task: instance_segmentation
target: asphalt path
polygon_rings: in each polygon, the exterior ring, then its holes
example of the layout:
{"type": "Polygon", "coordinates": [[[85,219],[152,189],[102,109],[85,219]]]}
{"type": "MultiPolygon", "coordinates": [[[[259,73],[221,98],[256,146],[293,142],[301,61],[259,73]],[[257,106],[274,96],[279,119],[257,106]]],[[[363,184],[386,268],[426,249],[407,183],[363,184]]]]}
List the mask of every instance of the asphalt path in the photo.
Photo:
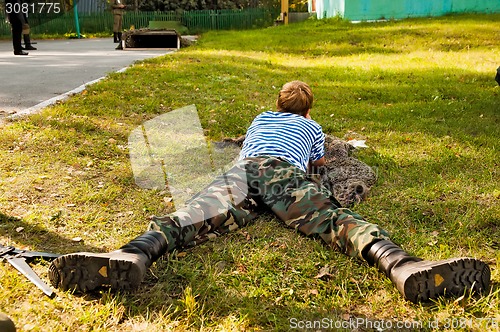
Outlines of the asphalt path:
{"type": "Polygon", "coordinates": [[[36,112],[45,107],[72,94],[82,91],[86,85],[94,83],[103,78],[109,73],[124,70],[136,61],[159,56],[172,52],[172,50],[159,49],[137,50],[115,50],[116,45],[111,38],[95,38],[90,39],[40,40],[35,40],[38,50],[30,51],[28,56],[14,56],[11,40],[0,40],[0,118],[10,117],[12,118],[36,112]]]}

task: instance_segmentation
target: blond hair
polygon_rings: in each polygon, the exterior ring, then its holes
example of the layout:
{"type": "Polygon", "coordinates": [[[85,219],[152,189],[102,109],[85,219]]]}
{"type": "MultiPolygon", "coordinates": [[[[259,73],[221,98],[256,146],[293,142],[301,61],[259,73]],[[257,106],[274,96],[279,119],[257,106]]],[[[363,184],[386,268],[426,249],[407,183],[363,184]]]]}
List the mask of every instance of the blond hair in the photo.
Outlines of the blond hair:
{"type": "Polygon", "coordinates": [[[305,115],[312,107],[313,101],[313,96],[312,91],[308,84],[301,81],[292,81],[285,84],[280,91],[276,104],[278,112],[285,112],[297,114],[301,115],[305,115]]]}

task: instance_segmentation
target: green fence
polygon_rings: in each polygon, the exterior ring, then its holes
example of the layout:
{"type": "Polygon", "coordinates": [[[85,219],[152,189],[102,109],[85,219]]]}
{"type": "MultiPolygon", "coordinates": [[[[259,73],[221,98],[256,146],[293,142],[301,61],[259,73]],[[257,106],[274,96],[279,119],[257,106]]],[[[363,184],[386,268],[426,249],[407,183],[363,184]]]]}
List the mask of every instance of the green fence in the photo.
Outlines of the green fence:
{"type": "MultiPolygon", "coordinates": [[[[124,29],[128,29],[133,25],[136,29],[143,28],[147,28],[150,21],[177,21],[187,27],[191,33],[196,33],[209,30],[248,29],[264,27],[272,25],[279,13],[273,10],[265,9],[245,9],[241,10],[218,10],[192,11],[180,13],[172,12],[128,12],[124,15],[123,22],[124,29]]],[[[75,19],[72,11],[40,24],[36,24],[36,18],[29,19],[32,26],[31,34],[62,34],[75,32],[75,19]]],[[[80,33],[87,34],[106,32],[112,32],[113,18],[111,12],[104,12],[100,13],[86,14],[79,15],[80,33]]],[[[10,36],[10,26],[0,14],[0,36],[10,36]]]]}
{"type": "Polygon", "coordinates": [[[186,12],[182,15],[181,22],[190,29],[212,30],[243,29],[249,29],[259,27],[263,27],[272,25],[278,16],[280,12],[264,9],[249,9],[245,10],[217,10],[195,11],[186,12]]]}

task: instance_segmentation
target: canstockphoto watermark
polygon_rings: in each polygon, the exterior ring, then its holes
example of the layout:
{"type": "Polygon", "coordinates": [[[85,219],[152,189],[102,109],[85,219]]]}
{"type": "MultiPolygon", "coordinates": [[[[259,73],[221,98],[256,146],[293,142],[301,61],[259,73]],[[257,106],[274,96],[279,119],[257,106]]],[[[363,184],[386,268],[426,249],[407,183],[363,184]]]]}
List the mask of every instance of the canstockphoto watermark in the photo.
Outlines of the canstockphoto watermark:
{"type": "Polygon", "coordinates": [[[289,318],[290,328],[299,330],[308,329],[336,330],[341,329],[346,329],[350,330],[357,329],[374,329],[380,331],[391,329],[420,329],[424,327],[423,322],[413,321],[403,321],[381,320],[374,320],[366,318],[353,318],[346,320],[342,320],[325,317],[317,320],[301,320],[297,318],[289,318]]]}
{"type": "Polygon", "coordinates": [[[377,320],[359,317],[346,320],[329,318],[326,317],[314,320],[303,320],[296,318],[289,318],[289,325],[290,329],[305,330],[334,330],[345,329],[350,330],[363,329],[371,329],[379,331],[392,330],[420,330],[425,328],[436,329],[477,329],[487,331],[499,331],[500,325],[500,319],[496,318],[486,317],[476,318],[478,317],[453,317],[441,319],[436,318],[428,321],[411,321],[377,320]]]}

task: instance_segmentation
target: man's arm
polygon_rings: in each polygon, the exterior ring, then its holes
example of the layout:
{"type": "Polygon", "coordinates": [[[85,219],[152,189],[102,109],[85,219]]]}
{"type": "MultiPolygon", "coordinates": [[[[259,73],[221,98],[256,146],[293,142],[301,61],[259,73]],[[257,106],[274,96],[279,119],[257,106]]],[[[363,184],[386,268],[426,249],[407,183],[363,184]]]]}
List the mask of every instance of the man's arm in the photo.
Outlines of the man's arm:
{"type": "MultiPolygon", "coordinates": [[[[314,161],[310,161],[309,164],[309,169],[311,169],[311,167],[315,167],[324,166],[326,162],[325,158],[324,156],[319,159],[314,161]]],[[[311,112],[310,108],[304,116],[307,119],[313,120],[312,119],[310,115],[310,110],[311,112]]]]}
{"type": "Polygon", "coordinates": [[[314,161],[312,161],[310,163],[311,165],[316,167],[320,166],[324,166],[326,163],[325,157],[324,156],[319,159],[314,161]]]}
{"type": "Polygon", "coordinates": [[[309,161],[308,168],[308,173],[310,174],[314,174],[318,173],[318,171],[317,167],[324,166],[326,163],[325,157],[323,157],[319,159],[314,161],[309,161]]]}

